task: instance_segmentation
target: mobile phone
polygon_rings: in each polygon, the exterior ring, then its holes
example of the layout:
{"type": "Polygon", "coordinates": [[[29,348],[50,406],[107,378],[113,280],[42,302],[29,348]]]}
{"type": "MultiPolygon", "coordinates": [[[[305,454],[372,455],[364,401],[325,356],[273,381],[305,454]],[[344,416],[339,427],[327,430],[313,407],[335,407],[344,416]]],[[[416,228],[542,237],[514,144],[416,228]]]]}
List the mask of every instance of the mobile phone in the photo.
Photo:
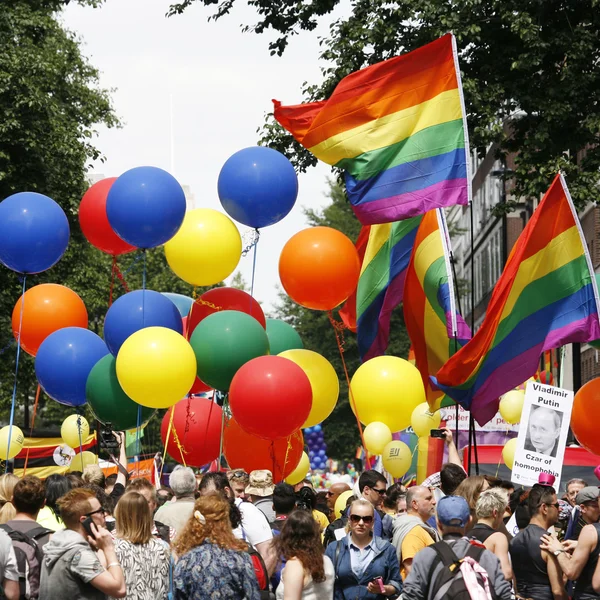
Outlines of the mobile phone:
{"type": "Polygon", "coordinates": [[[379,588],[379,592],[380,594],[384,594],[385,592],[385,588],[382,577],[378,577],[374,579],[373,578],[373,583],[379,588]]]}
{"type": "Polygon", "coordinates": [[[431,429],[430,432],[430,437],[436,438],[445,439],[445,434],[444,430],[438,429],[431,429]]]}
{"type": "Polygon", "coordinates": [[[83,527],[86,532],[90,537],[95,538],[91,525],[93,521],[91,517],[86,517],[82,522],[83,527]]]}

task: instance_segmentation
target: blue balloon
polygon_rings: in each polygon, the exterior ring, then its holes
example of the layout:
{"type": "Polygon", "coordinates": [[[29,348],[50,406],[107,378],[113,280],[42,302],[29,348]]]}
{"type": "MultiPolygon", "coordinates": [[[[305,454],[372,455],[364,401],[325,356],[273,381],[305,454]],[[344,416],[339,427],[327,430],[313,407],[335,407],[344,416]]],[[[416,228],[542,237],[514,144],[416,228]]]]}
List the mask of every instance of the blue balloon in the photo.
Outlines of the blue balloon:
{"type": "Polygon", "coordinates": [[[318,433],[322,431],[322,428],[320,424],[318,424],[313,427],[313,431],[318,433]]]}
{"type": "Polygon", "coordinates": [[[0,262],[10,269],[19,273],[28,274],[40,273],[54,266],[60,259],[68,246],[70,231],[68,220],[62,208],[52,199],[39,193],[29,192],[22,192],[10,196],[0,203],[0,262]]]}
{"type": "Polygon", "coordinates": [[[308,455],[310,459],[313,459],[315,455],[314,451],[310,450],[309,449],[308,455]]]}
{"type": "Polygon", "coordinates": [[[298,192],[298,180],[293,167],[287,158],[277,151],[266,147],[250,147],[237,152],[228,159],[221,169],[218,180],[218,192],[221,203],[226,212],[235,220],[250,227],[259,228],[275,224],[286,216],[294,206],[298,192]]]}
{"type": "Polygon", "coordinates": [[[162,295],[166,297],[175,304],[178,309],[180,313],[182,318],[188,316],[194,301],[193,299],[187,296],[181,294],[175,293],[170,293],[162,292],[162,295]]]}
{"type": "Polygon", "coordinates": [[[79,406],[86,403],[86,383],[89,374],[97,362],[109,353],[105,343],[98,335],[86,329],[75,327],[67,327],[50,334],[42,343],[35,358],[35,370],[38,381],[47,395],[62,404],[73,406],[79,406]]]}
{"type": "Polygon", "coordinates": [[[319,448],[318,455],[321,457],[325,457],[326,452],[325,451],[322,447],[320,450],[319,448]]]}
{"type": "Polygon", "coordinates": [[[106,315],[104,325],[104,338],[110,352],[116,357],[120,348],[127,338],[136,332],[144,328],[157,326],[171,329],[181,334],[183,333],[182,317],[174,303],[160,293],[149,290],[136,290],[119,297],[111,306],[106,315]]]}
{"type": "Polygon", "coordinates": [[[310,435],[312,432],[312,428],[310,427],[308,427],[304,429],[305,436],[306,435],[310,435]]]}
{"type": "Polygon", "coordinates": [[[109,222],[117,235],[130,244],[143,249],[160,246],[173,237],[182,224],[186,210],[186,199],[182,187],[173,176],[161,169],[154,167],[138,167],[125,172],[113,183],[107,196],[106,209],[109,222]]]}

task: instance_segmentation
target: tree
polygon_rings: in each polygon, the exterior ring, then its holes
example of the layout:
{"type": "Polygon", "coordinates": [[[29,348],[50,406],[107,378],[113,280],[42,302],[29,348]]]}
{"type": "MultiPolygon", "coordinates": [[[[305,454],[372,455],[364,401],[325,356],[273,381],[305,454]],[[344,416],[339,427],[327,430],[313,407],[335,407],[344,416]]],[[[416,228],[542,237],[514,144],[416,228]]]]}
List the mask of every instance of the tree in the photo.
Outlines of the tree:
{"type": "MultiPolygon", "coordinates": [[[[356,447],[361,443],[355,418],[350,407],[347,385],[334,331],[326,312],[309,310],[297,304],[281,291],[279,304],[275,309],[275,317],[284,320],[294,327],[302,338],[305,348],[320,353],[332,363],[340,379],[340,398],[331,416],[326,419],[322,425],[330,456],[342,459],[354,458],[356,447]]],[[[328,195],[332,202],[321,212],[305,211],[311,226],[327,226],[340,230],[353,240],[357,238],[361,226],[354,216],[341,187],[332,181],[328,181],[328,195]]],[[[410,345],[403,321],[401,308],[394,310],[391,322],[391,333],[388,353],[397,356],[407,356],[410,345]]],[[[344,359],[351,377],[360,364],[356,336],[346,330],[343,334],[344,359]]],[[[334,310],[334,319],[339,320],[338,313],[334,310]]]]}
{"type": "MultiPolygon", "coordinates": [[[[331,25],[329,37],[322,39],[323,81],[315,85],[306,85],[302,91],[304,101],[320,100],[329,96],[340,79],[358,69],[421,46],[452,30],[457,39],[471,145],[483,152],[493,143],[498,143],[498,157],[517,151],[514,198],[538,198],[545,192],[553,175],[560,169],[565,173],[574,200],[579,207],[596,201],[600,152],[597,135],[600,125],[600,7],[599,0],[568,1],[564,0],[409,0],[356,0],[348,17],[338,19],[331,25]]],[[[315,28],[319,20],[338,5],[338,0],[319,0],[309,2],[250,0],[260,17],[257,23],[244,29],[260,33],[271,30],[280,36],[268,44],[272,54],[283,54],[291,36],[315,28]]],[[[317,161],[271,119],[261,130],[261,142],[285,153],[302,172],[317,161]]],[[[195,1],[218,6],[213,19],[229,14],[236,0],[184,0],[171,7],[170,14],[178,14],[195,1]]],[[[289,98],[285,102],[296,105],[301,98],[289,98]]]]}

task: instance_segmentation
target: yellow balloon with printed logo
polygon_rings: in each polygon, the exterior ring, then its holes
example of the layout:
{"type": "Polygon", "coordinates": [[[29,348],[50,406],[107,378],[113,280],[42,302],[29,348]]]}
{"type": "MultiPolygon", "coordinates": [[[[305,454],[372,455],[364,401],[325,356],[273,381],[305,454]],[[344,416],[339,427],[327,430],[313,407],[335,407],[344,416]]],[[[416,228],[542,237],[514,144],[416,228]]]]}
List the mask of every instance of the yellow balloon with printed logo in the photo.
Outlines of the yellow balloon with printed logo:
{"type": "Polygon", "coordinates": [[[80,448],[80,444],[84,444],[89,434],[89,425],[86,419],[80,415],[75,414],[67,417],[63,422],[61,428],[61,436],[65,444],[74,449],[80,448]]]}
{"type": "Polygon", "coordinates": [[[6,426],[0,429],[0,460],[6,460],[14,458],[22,450],[24,443],[24,436],[22,430],[18,427],[13,425],[11,434],[11,426],[6,426]],[[9,443],[9,436],[10,438],[10,446],[9,443]]]}
{"type": "Polygon", "coordinates": [[[503,395],[500,400],[499,409],[500,414],[507,423],[514,424],[519,423],[521,419],[521,415],[525,398],[525,390],[511,390],[503,395]]]}
{"type": "Polygon", "coordinates": [[[392,356],[379,356],[363,363],[357,370],[351,380],[351,387],[354,404],[350,402],[351,407],[362,423],[367,424],[377,421],[386,424],[393,433],[409,427],[412,413],[415,408],[426,400],[424,388],[420,373],[417,368],[404,359],[392,356]]]}
{"type": "Polygon", "coordinates": [[[441,415],[439,411],[434,412],[430,412],[430,408],[427,402],[425,402],[418,405],[413,411],[411,417],[411,425],[415,433],[419,437],[429,437],[431,429],[436,429],[439,427],[441,420],[441,415]]]}
{"type": "Polygon", "coordinates": [[[97,456],[92,452],[88,451],[84,451],[80,453],[77,453],[72,459],[70,464],[68,468],[68,472],[79,471],[83,472],[85,468],[90,465],[97,464],[97,456]]]}
{"type": "Polygon", "coordinates": [[[286,358],[297,364],[306,374],[310,382],[313,395],[311,410],[302,428],[312,427],[324,421],[332,412],[337,402],[339,395],[339,381],[336,371],[328,360],[321,355],[313,351],[302,349],[294,349],[281,352],[279,356],[286,358]]]}
{"type": "Polygon", "coordinates": [[[170,267],[178,277],[194,286],[205,286],[217,284],[230,275],[235,269],[241,257],[242,241],[237,227],[229,217],[213,209],[202,208],[187,211],[183,223],[175,235],[164,246],[166,259],[170,267]]]}
{"type": "Polygon", "coordinates": [[[310,461],[308,455],[303,451],[300,460],[298,464],[294,470],[289,476],[285,478],[285,482],[291,484],[289,485],[294,485],[304,480],[306,476],[310,469],[310,461]]]}
{"type": "Polygon", "coordinates": [[[517,444],[517,438],[512,438],[506,442],[503,448],[502,453],[502,457],[503,461],[507,467],[511,470],[513,469],[515,455],[517,444]]]}
{"type": "Polygon", "coordinates": [[[120,384],[127,396],[139,404],[151,408],[168,408],[187,395],[196,379],[197,365],[194,352],[188,341],[180,334],[170,329],[162,327],[148,327],[133,333],[121,346],[116,359],[116,374],[120,384]]]}
{"type": "Polygon", "coordinates": [[[367,451],[374,455],[380,455],[388,443],[392,441],[392,433],[389,427],[383,423],[379,422],[372,422],[363,429],[363,437],[367,451]]]}
{"type": "Polygon", "coordinates": [[[387,472],[394,477],[397,478],[401,477],[406,474],[411,465],[412,459],[412,455],[408,445],[400,441],[392,441],[385,446],[382,455],[382,459],[383,465],[387,472]]]}

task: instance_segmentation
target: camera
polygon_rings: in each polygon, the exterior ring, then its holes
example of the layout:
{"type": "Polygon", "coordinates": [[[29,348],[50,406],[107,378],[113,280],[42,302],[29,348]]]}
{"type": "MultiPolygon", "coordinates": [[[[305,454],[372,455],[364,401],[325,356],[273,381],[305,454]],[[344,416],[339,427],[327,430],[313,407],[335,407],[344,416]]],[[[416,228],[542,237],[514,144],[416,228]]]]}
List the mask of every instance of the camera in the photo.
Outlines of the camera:
{"type": "Polygon", "coordinates": [[[101,425],[100,432],[100,448],[104,449],[110,453],[114,453],[118,452],[120,448],[120,444],[118,439],[114,436],[113,432],[112,423],[106,423],[101,425]]]}
{"type": "Polygon", "coordinates": [[[438,429],[431,429],[430,432],[430,437],[435,438],[445,439],[445,434],[444,430],[438,429]]]}

